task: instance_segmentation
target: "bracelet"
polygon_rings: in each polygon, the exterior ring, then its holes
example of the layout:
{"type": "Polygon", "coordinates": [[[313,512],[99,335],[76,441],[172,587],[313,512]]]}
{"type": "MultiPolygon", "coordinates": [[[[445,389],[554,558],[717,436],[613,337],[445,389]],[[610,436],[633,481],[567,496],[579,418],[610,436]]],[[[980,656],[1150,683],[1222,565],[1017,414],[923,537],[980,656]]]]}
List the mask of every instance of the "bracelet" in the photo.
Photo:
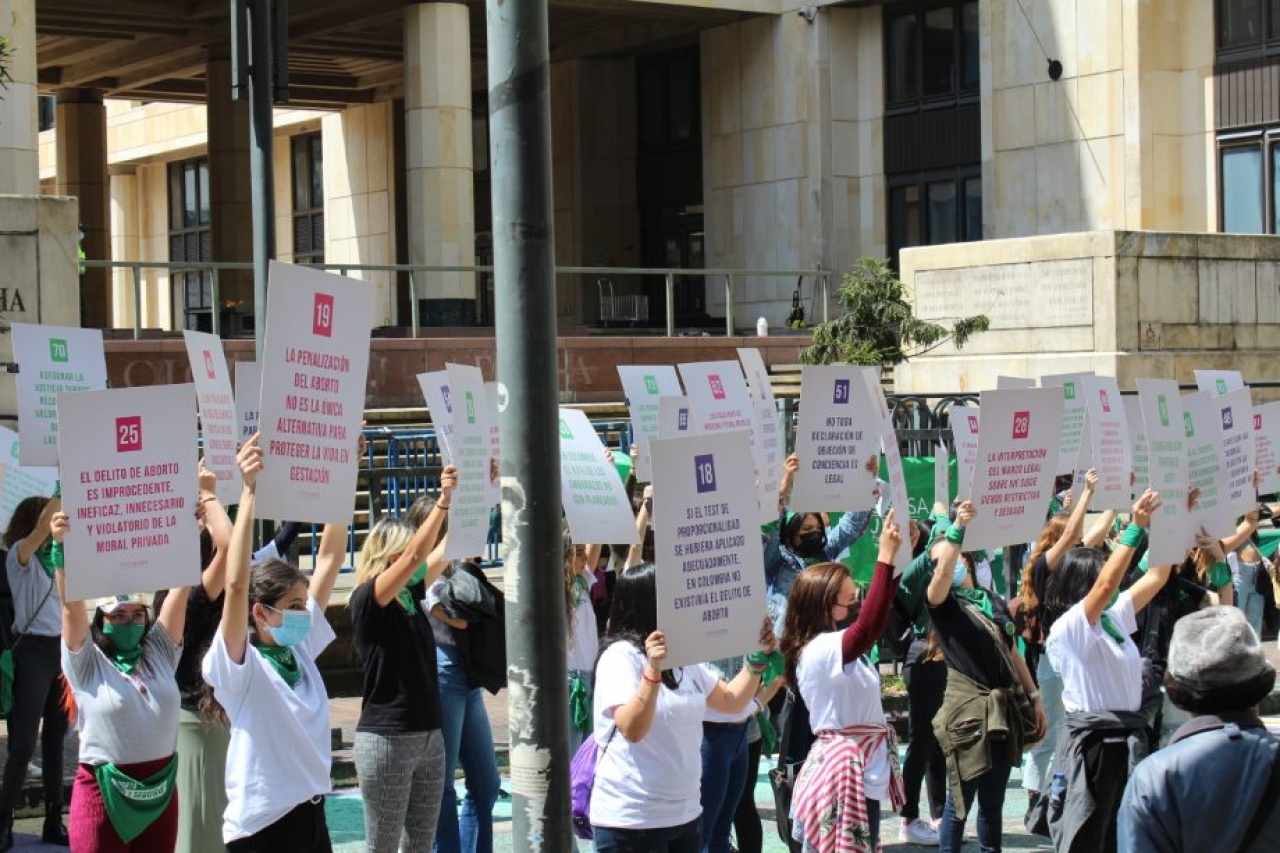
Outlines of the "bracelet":
{"type": "Polygon", "coordinates": [[[199,503],[202,504],[212,501],[218,500],[217,496],[210,496],[199,499],[199,503]]]}
{"type": "Polygon", "coordinates": [[[1041,698],[1041,693],[1038,691],[1031,691],[1026,694],[1028,700],[1033,702],[1041,698]]]}
{"type": "Polygon", "coordinates": [[[1131,522],[1119,539],[1119,544],[1126,547],[1135,548],[1142,543],[1145,533],[1144,529],[1135,523],[1131,522]]]}
{"type": "Polygon", "coordinates": [[[660,684],[662,681],[661,677],[654,679],[649,678],[642,670],[641,676],[643,681],[652,684],[660,684]]]}
{"type": "Polygon", "coordinates": [[[953,544],[959,545],[963,543],[965,535],[965,527],[958,525],[951,525],[948,529],[945,535],[946,541],[953,544]]]}
{"type": "Polygon", "coordinates": [[[444,505],[437,503],[434,507],[441,510],[441,511],[448,512],[450,507],[448,505],[444,505]]]}

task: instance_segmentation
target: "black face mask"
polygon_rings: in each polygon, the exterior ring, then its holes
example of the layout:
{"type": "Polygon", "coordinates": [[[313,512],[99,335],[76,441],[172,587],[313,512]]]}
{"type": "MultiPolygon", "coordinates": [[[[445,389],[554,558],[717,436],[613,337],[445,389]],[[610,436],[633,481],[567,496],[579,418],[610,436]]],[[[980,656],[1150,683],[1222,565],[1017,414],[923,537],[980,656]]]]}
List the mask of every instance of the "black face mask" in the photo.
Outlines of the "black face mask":
{"type": "Polygon", "coordinates": [[[860,603],[849,608],[848,612],[846,617],[836,623],[836,630],[843,631],[855,623],[858,617],[860,609],[860,603]]]}
{"type": "Polygon", "coordinates": [[[822,555],[826,544],[826,538],[822,530],[814,530],[799,534],[798,541],[794,548],[796,553],[805,557],[816,557],[822,555]]]}

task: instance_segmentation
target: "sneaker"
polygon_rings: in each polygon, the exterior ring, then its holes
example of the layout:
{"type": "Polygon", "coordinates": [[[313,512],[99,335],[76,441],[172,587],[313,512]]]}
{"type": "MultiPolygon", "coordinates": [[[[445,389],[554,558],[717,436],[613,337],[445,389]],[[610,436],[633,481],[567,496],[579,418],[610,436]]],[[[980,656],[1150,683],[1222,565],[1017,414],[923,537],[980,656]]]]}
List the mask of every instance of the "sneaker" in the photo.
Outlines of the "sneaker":
{"type": "Polygon", "coordinates": [[[903,821],[900,826],[899,833],[899,842],[909,844],[924,846],[939,846],[938,830],[929,822],[918,818],[910,821],[903,821]]]}

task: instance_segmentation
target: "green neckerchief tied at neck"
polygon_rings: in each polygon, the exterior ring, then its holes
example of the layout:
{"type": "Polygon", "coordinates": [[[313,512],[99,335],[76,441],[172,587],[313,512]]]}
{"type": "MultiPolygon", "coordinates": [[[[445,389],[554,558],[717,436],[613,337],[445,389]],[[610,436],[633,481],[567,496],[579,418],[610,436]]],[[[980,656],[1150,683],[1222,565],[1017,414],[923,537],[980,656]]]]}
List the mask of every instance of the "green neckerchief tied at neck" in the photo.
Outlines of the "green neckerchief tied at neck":
{"type": "Polygon", "coordinates": [[[952,591],[959,599],[966,601],[978,609],[989,619],[993,618],[993,607],[990,596],[986,590],[976,588],[972,589],[959,587],[955,587],[952,591]]]}
{"type": "Polygon", "coordinates": [[[301,671],[295,656],[289,647],[258,645],[254,647],[271,665],[290,688],[295,688],[301,678],[301,671]]]}

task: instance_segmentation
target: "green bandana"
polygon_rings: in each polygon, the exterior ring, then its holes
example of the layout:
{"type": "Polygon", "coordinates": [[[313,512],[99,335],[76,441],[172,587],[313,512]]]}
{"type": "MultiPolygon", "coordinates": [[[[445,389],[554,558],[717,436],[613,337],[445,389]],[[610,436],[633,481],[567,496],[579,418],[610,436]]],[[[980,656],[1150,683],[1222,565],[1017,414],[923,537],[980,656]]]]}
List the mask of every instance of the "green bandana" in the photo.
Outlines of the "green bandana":
{"type": "Polygon", "coordinates": [[[124,674],[131,675],[143,653],[142,639],[147,626],[134,623],[116,625],[110,622],[103,622],[102,632],[112,643],[114,651],[109,657],[115,666],[124,674]]]}
{"type": "Polygon", "coordinates": [[[1123,647],[1125,643],[1125,635],[1106,612],[1100,615],[1099,623],[1103,629],[1118,645],[1123,647]]]}
{"type": "Polygon", "coordinates": [[[56,568],[63,567],[63,553],[61,544],[50,538],[36,551],[36,556],[42,568],[50,579],[54,577],[56,568]]]}
{"type": "Polygon", "coordinates": [[[175,754],[163,769],[144,780],[136,780],[124,774],[112,764],[102,764],[93,769],[108,817],[119,838],[127,844],[140,835],[160,817],[167,808],[173,796],[178,765],[175,754]]]}
{"type": "Polygon", "coordinates": [[[424,580],[427,572],[427,564],[424,562],[418,567],[402,589],[397,594],[397,600],[406,611],[411,614],[415,611],[416,605],[409,588],[420,583],[424,580]]]}
{"type": "Polygon", "coordinates": [[[584,733],[592,731],[592,705],[590,693],[585,679],[579,674],[575,673],[570,676],[570,698],[571,718],[574,730],[584,733]]]}
{"type": "Polygon", "coordinates": [[[295,656],[290,648],[282,646],[273,646],[259,645],[254,647],[267,660],[289,687],[294,688],[299,682],[301,678],[301,672],[295,656]]]}
{"type": "Polygon", "coordinates": [[[756,715],[756,720],[760,730],[761,738],[761,750],[763,754],[772,755],[778,751],[778,733],[767,712],[762,711],[756,715]]]}
{"type": "Polygon", "coordinates": [[[757,651],[747,655],[747,662],[756,667],[763,665],[764,669],[760,675],[762,686],[767,687],[777,678],[783,674],[785,669],[785,659],[781,652],[776,651],[768,653],[757,651]]]}
{"type": "Polygon", "coordinates": [[[986,590],[978,589],[970,589],[957,587],[952,589],[953,594],[977,608],[988,618],[993,618],[993,610],[990,597],[986,590]]]}

